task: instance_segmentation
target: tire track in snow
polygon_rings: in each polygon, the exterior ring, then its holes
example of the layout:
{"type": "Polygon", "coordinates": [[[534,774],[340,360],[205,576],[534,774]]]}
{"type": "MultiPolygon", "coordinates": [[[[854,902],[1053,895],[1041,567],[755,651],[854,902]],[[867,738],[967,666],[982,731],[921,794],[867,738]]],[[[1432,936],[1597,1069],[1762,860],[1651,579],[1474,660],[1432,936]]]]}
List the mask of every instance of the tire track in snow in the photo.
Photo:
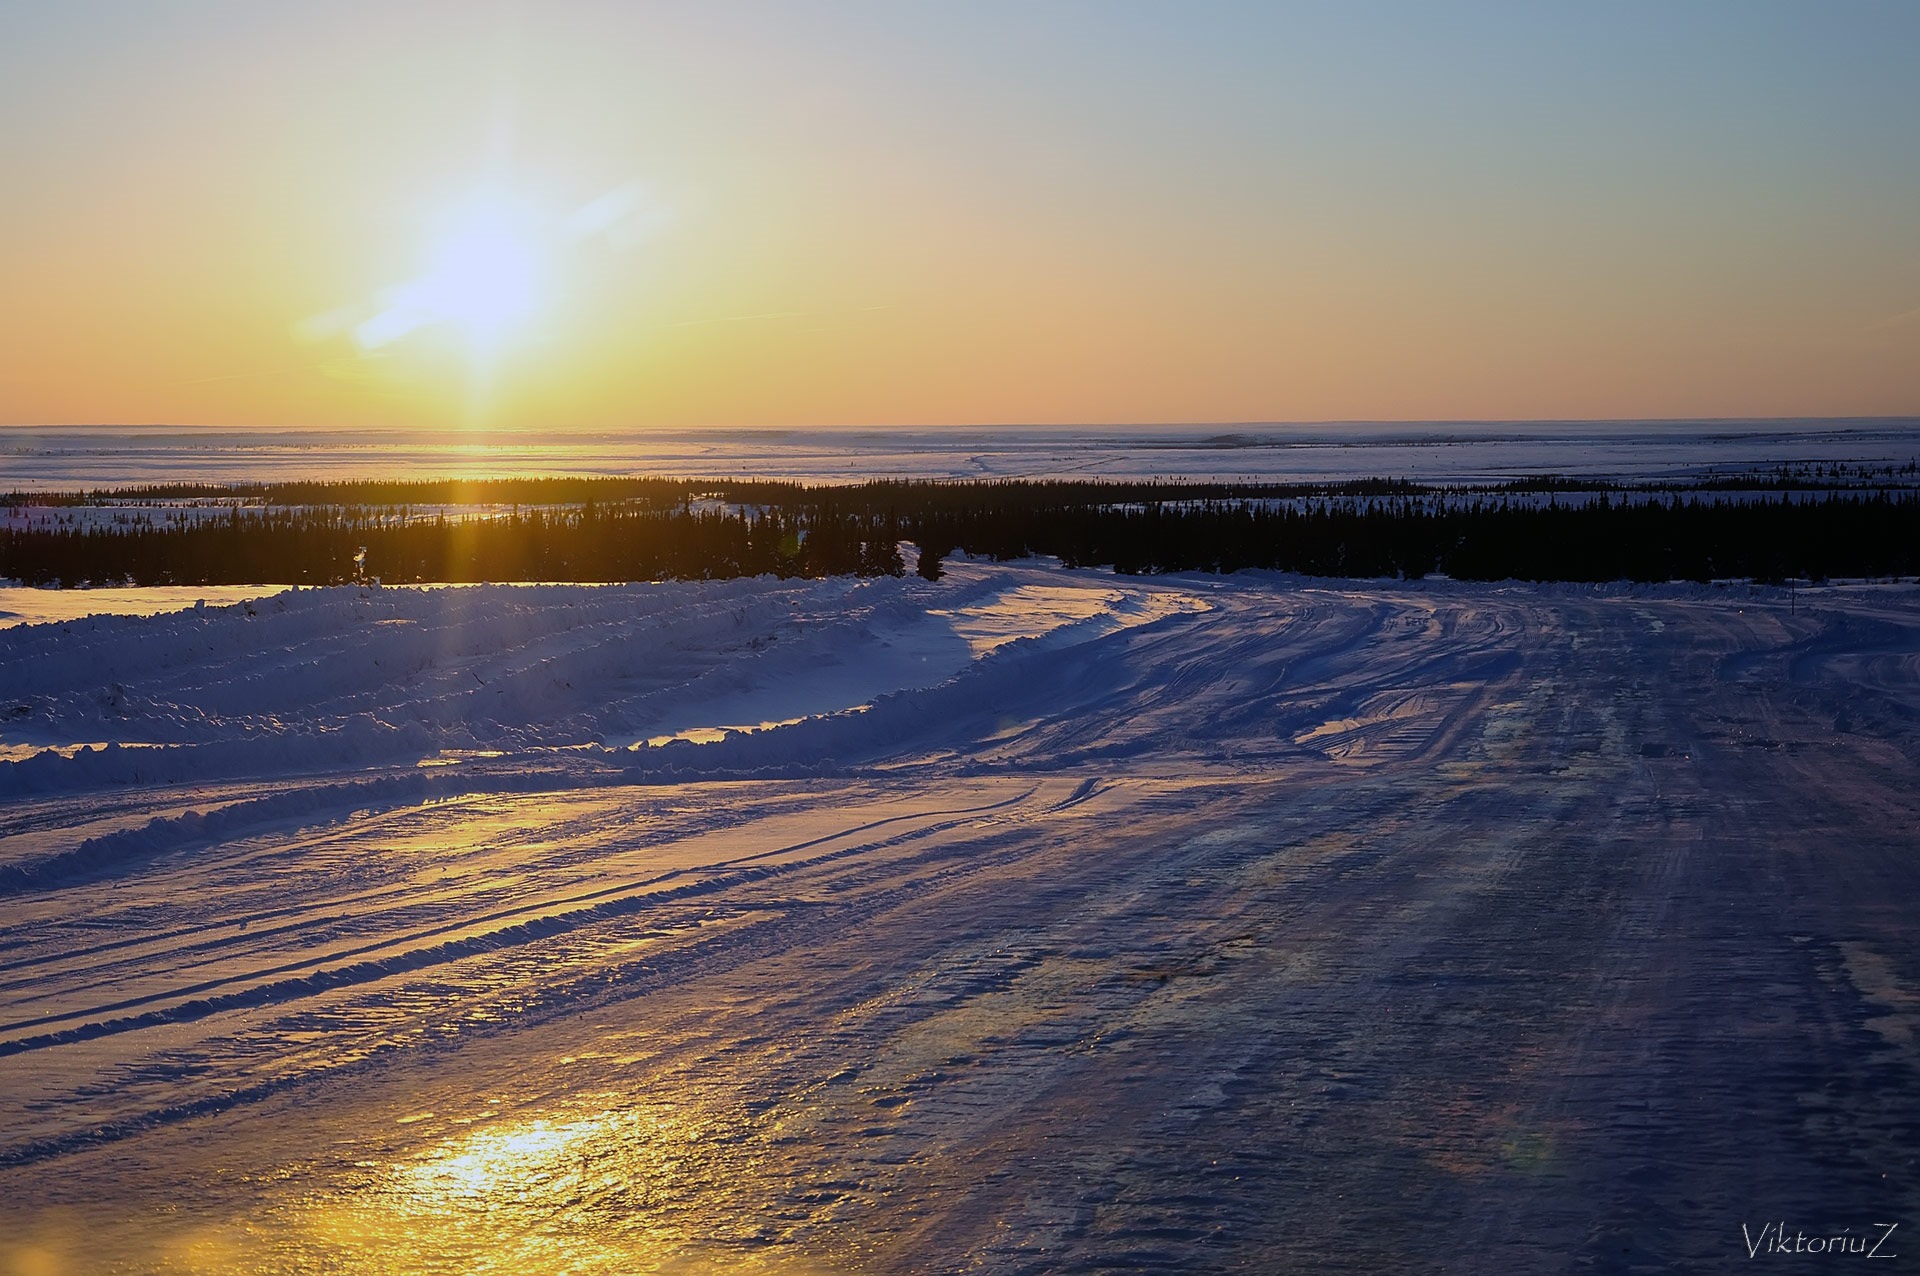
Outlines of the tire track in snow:
{"type": "MultiPolygon", "coordinates": [[[[830,895],[826,901],[738,898],[732,907],[773,914],[745,931],[725,931],[714,939],[696,933],[683,946],[642,954],[636,962],[539,969],[554,985],[498,1022],[459,1020],[462,1038],[515,1032],[561,1014],[575,1014],[605,998],[623,1000],[672,985],[694,969],[709,974],[732,969],[803,944],[826,942],[862,919],[897,907],[953,881],[989,876],[1031,856],[1029,822],[1005,801],[971,809],[979,812],[951,822],[939,831],[977,830],[955,842],[938,839],[905,856],[876,859],[870,851],[925,842],[936,830],[912,829],[869,847],[853,847],[793,864],[763,864],[747,870],[726,886],[736,892],[765,883],[805,880],[832,871],[816,884],[830,895]]],[[[342,1062],[335,1047],[305,1070],[248,1084],[209,1075],[217,1091],[197,1100],[162,1103],[106,1121],[90,1120],[85,1129],[0,1147],[0,1165],[25,1165],[183,1120],[266,1099],[325,1074],[352,1071],[401,1047],[390,1032],[342,1062]]],[[[189,1050],[172,1071],[162,1068],[161,1092],[177,1088],[171,1076],[198,1076],[220,1061],[189,1050]]],[[[473,954],[500,960],[543,941],[530,935],[526,942],[473,954]]],[[[677,896],[726,906],[727,896],[711,901],[705,883],[695,883],[677,896]]],[[[408,1050],[452,1049],[455,1041],[430,1038],[408,1042],[408,1050]]],[[[592,924],[557,931],[550,941],[592,933],[592,924]]],[[[608,909],[607,922],[644,913],[644,907],[629,913],[608,909]]],[[[512,988],[482,997],[502,995],[519,1000],[522,994],[512,988]]],[[[126,1093],[126,1080],[111,1083],[115,1096],[126,1093]]],[[[1030,789],[1011,801],[1024,802],[1038,790],[1030,789]]]]}
{"type": "MultiPolygon", "coordinates": [[[[897,717],[868,785],[941,789],[980,775],[1053,782],[1026,804],[896,848],[749,877],[678,906],[608,918],[435,967],[431,981],[377,980],[208,1021],[220,1038],[177,1029],[16,1056],[9,1064],[99,1059],[88,1093],[24,1109],[7,1185],[34,1200],[50,1158],[117,1141],[57,1167],[74,1192],[143,1201],[128,1170],[196,1153],[239,1158],[234,1184],[210,1181],[195,1221],[278,1191],[277,1208],[364,1198],[389,1166],[460,1148],[461,1128],[391,1118],[503,1094],[498,1130],[665,1098],[685,1145],[614,1147],[605,1162],[624,1172],[544,1220],[664,1263],[683,1232],[831,1267],[1012,1271],[1265,1265],[1328,1271],[1385,1270],[1448,1252],[1498,1267],[1710,1265],[1715,1225],[1757,1199],[1796,1209],[1877,1198],[1865,1172],[1910,1160],[1912,1060],[1870,1030],[1833,938],[1903,961],[1912,871],[1912,770],[1877,735],[1839,729],[1814,708],[1908,667],[1838,651],[1799,687],[1762,669],[1727,698],[1712,662],[1765,634],[1710,595],[1645,600],[1502,587],[1354,588],[1350,602],[1234,583],[1216,614],[1026,664],[1040,686],[988,679],[897,717]],[[1290,735],[1350,719],[1365,767],[1331,762],[1290,735]],[[132,1132],[215,1110],[224,1121],[139,1141],[132,1132]],[[1394,614],[1363,641],[1336,637],[1375,604],[1394,614]],[[313,1138],[377,1167],[364,1171],[306,1157],[313,1138]],[[997,714],[1038,724],[987,745],[997,714]],[[1073,767],[1109,744],[1118,759],[1094,777],[1073,767]]],[[[714,809],[754,806],[764,785],[712,786],[699,797],[714,809]]],[[[536,1223],[537,1173],[498,1218],[536,1223]]],[[[298,1229],[274,1233],[273,1267],[297,1267],[298,1229]]],[[[540,857],[528,874],[550,888],[560,868],[540,857]]]]}
{"type": "Polygon", "coordinates": [[[635,913],[655,905],[723,891],[777,872],[789,872],[888,849],[953,829],[973,818],[1024,803],[1038,790],[1033,787],[1014,797],[970,808],[944,809],[888,817],[798,843],[692,867],[675,869],[641,880],[464,917],[376,941],[154,993],[0,1024],[0,1057],[165,1024],[191,1021],[229,1009],[258,1007],[433,966],[635,913]],[[748,867],[908,821],[916,824],[906,832],[774,866],[748,867]],[[92,1020],[71,1028],[41,1033],[27,1031],[94,1015],[114,1015],[158,1002],[177,1003],[137,1014],[92,1020]],[[256,980],[266,980],[235,991],[219,991],[256,980]],[[330,965],[351,958],[362,958],[345,966],[330,965]],[[452,936],[486,927],[478,934],[452,936]],[[666,884],[693,878],[680,887],[666,884]]]}

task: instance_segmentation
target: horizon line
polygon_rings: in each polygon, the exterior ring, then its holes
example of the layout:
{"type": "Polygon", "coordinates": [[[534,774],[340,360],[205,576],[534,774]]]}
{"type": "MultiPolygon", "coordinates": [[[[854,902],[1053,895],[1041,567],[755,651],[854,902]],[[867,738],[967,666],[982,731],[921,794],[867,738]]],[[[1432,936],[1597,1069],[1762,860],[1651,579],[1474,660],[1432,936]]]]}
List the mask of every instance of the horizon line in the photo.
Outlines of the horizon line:
{"type": "Polygon", "coordinates": [[[1754,426],[1791,424],[1881,426],[1920,426],[1920,412],[1906,414],[1731,416],[1338,418],[1316,419],[1119,421],[754,425],[519,426],[494,429],[456,426],[350,425],[233,425],[181,422],[0,423],[0,432],[125,431],[178,431],[265,434],[395,434],[481,438],[535,435],[700,434],[890,433],[895,432],[1018,432],[1116,430],[1279,430],[1381,426],[1474,427],[1688,425],[1754,426]]]}

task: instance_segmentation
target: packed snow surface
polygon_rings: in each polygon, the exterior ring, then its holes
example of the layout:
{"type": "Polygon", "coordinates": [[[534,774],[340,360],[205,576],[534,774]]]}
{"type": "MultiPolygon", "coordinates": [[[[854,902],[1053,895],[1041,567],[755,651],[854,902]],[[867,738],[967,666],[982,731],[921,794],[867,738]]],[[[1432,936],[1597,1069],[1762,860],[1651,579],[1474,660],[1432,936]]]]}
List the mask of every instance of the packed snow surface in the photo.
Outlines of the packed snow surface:
{"type": "Polygon", "coordinates": [[[308,1272],[1684,1270],[1745,1259],[1740,1225],[1835,1230],[1912,1217],[1920,1116],[1920,952],[1910,911],[1920,876],[1920,593],[1908,585],[1778,590],[1302,582],[1276,576],[1124,578],[1030,564],[955,564],[949,578],[300,591],[164,614],[67,619],[0,631],[0,1270],[308,1272]]]}

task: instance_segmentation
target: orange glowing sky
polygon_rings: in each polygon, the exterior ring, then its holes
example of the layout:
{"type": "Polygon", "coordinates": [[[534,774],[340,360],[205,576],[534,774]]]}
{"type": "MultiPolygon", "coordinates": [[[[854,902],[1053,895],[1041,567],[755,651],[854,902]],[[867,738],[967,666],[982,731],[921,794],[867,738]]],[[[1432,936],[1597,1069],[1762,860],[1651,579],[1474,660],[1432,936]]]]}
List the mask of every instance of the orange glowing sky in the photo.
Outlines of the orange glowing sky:
{"type": "Polygon", "coordinates": [[[556,428],[1913,414],[1920,409],[1920,9],[1904,3],[1485,4],[861,4],[78,3],[0,9],[0,423],[556,428]]]}

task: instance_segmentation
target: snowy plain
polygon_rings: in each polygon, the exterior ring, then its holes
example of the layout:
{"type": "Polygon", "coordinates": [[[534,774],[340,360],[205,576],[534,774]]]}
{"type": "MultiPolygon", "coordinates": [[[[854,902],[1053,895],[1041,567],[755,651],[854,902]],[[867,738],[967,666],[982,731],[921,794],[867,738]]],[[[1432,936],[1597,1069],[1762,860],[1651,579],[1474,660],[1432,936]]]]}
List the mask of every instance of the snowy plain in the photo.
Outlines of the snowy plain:
{"type": "Polygon", "coordinates": [[[0,434],[0,491],[101,489],[160,483],[580,475],[779,479],[813,483],[846,483],[877,477],[929,479],[1064,478],[1320,482],[1389,477],[1433,484],[1483,484],[1548,473],[1631,481],[1684,480],[1772,470],[1777,465],[1903,466],[1920,459],[1920,417],[1793,420],[1252,424],[1004,428],[627,431],[585,434],[364,431],[285,431],[121,427],[10,429],[0,434]]]}
{"type": "MultiPolygon", "coordinates": [[[[1555,586],[1113,574],[957,561],[947,578],[401,588],[0,591],[0,1272],[927,1272],[1700,1270],[1749,1262],[1742,1226],[1862,1236],[1888,1220],[1920,1229],[1920,586],[1555,586]]],[[[0,453],[0,488],[69,488],[159,480],[652,471],[831,479],[877,474],[1489,481],[1542,471],[1653,479],[1791,463],[1903,465],[1920,453],[1914,422],[1675,425],[780,434],[494,441],[174,431],[10,432],[0,453]]]]}
{"type": "Polygon", "coordinates": [[[1,738],[22,747],[0,777],[0,1257],[51,1271],[1053,1271],[1682,1269],[1741,1257],[1741,1223],[1860,1228],[1915,1215],[1920,1003],[1911,915],[1920,811],[1920,590],[1899,584],[1799,590],[1327,583],[1272,576],[1122,578],[1037,564],[956,564],[948,579],[293,591],[244,605],[21,626],[0,633],[1,738]]]}

